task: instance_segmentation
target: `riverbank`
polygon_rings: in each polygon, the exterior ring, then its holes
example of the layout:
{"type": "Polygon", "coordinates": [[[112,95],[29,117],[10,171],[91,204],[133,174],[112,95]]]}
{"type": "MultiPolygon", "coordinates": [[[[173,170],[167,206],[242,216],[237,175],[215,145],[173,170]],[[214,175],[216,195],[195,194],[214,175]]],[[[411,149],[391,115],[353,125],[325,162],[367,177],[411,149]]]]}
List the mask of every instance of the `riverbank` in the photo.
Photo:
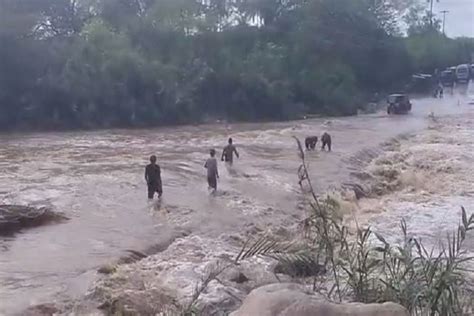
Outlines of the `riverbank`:
{"type": "MultiPolygon", "coordinates": [[[[235,119],[229,119],[221,117],[207,117],[202,119],[179,122],[172,122],[156,124],[151,123],[140,125],[93,126],[81,126],[65,125],[55,126],[51,124],[45,126],[33,127],[27,125],[14,127],[7,129],[0,129],[0,134],[13,136],[24,135],[28,135],[36,133],[78,133],[76,132],[91,133],[105,131],[116,131],[118,132],[126,130],[137,131],[152,129],[158,132],[176,128],[203,127],[213,126],[219,129],[228,127],[234,125],[246,125],[263,124],[292,121],[296,123],[308,120],[319,119],[329,120],[334,119],[353,117],[360,115],[374,114],[379,111],[385,111],[387,106],[386,99],[381,99],[376,102],[372,102],[368,100],[360,106],[354,109],[353,113],[349,114],[345,113],[338,114],[330,113],[317,113],[303,112],[289,118],[282,118],[279,120],[274,118],[252,119],[241,120],[235,119]]],[[[409,94],[412,99],[424,99],[432,96],[425,94],[418,93],[414,94],[409,94]]],[[[459,91],[463,94],[463,88],[459,91]]]]}
{"type": "MultiPolygon", "coordinates": [[[[211,237],[195,233],[176,240],[164,251],[131,264],[116,266],[112,274],[103,278],[93,286],[84,304],[76,305],[76,311],[89,311],[99,305],[106,314],[112,310],[123,309],[133,313],[157,313],[166,309],[173,310],[192,306],[202,311],[204,315],[225,313],[236,309],[250,290],[261,285],[291,280],[287,275],[274,273],[276,262],[258,257],[245,260],[239,266],[231,264],[249,235],[255,236],[265,233],[284,240],[301,239],[301,227],[305,214],[302,204],[293,212],[267,208],[263,209],[255,205],[245,203],[239,207],[242,214],[252,217],[252,221],[238,223],[234,230],[211,237]],[[211,280],[196,299],[196,292],[212,271],[218,271],[227,267],[218,278],[211,280]]],[[[411,235],[423,238],[426,245],[435,246],[450,232],[454,230],[459,221],[461,205],[465,206],[468,214],[473,214],[474,194],[472,190],[474,153],[474,114],[471,109],[466,115],[450,115],[443,117],[427,117],[428,127],[421,133],[404,135],[381,144],[379,155],[358,170],[368,176],[358,182],[369,191],[368,197],[358,200],[348,191],[339,191],[338,199],[349,224],[369,225],[393,243],[401,242],[397,224],[402,218],[406,220],[411,235]]],[[[170,223],[185,226],[192,211],[186,214],[174,210],[164,215],[170,223]]],[[[469,236],[466,244],[468,252],[474,253],[474,236],[469,236]]]]}

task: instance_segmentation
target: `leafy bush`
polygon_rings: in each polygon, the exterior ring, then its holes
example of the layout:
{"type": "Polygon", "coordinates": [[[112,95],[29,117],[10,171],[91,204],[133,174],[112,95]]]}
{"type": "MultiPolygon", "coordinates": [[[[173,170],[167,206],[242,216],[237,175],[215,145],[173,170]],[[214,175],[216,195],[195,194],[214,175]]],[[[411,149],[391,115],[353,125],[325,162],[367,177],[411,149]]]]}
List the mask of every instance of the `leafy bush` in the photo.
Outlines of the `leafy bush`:
{"type": "Polygon", "coordinates": [[[403,37],[397,27],[400,16],[407,8],[406,2],[374,1],[333,0],[245,1],[156,0],[139,1],[92,0],[32,0],[0,1],[0,129],[25,128],[87,128],[121,126],[143,126],[187,123],[212,119],[243,120],[282,120],[301,117],[307,113],[338,115],[355,114],[375,92],[382,93],[402,89],[415,71],[431,72],[436,68],[468,62],[474,49],[473,39],[449,39],[432,26],[423,11],[411,10],[407,22],[410,27],[410,37],[403,37]]]}

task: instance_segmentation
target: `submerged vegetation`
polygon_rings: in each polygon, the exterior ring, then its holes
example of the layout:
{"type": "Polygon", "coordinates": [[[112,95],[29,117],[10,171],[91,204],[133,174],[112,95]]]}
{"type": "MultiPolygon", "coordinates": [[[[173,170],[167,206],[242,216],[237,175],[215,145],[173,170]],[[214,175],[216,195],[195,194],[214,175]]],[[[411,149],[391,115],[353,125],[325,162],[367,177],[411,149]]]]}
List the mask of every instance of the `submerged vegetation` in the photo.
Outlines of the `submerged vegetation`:
{"type": "Polygon", "coordinates": [[[299,141],[297,140],[302,163],[299,170],[300,185],[310,194],[309,217],[304,221],[305,238],[304,243],[299,245],[278,242],[266,235],[253,242],[246,242],[235,261],[239,261],[252,256],[261,255],[273,258],[279,261],[283,271],[305,271],[309,273],[298,275],[287,273],[293,276],[304,277],[305,281],[312,280],[313,290],[318,291],[329,299],[339,301],[348,300],[365,303],[378,303],[390,301],[403,305],[412,315],[446,316],[471,314],[474,306],[472,285],[467,284],[466,268],[474,261],[463,247],[467,236],[474,231],[474,214],[469,217],[462,207],[460,223],[456,230],[446,236],[435,249],[427,249],[421,240],[410,235],[406,222],[402,220],[400,224],[402,240],[399,244],[390,243],[385,237],[367,228],[357,227],[356,232],[351,232],[338,215],[338,204],[330,198],[322,201],[316,195],[307,172],[304,152],[299,141]]]}
{"type": "Polygon", "coordinates": [[[377,92],[405,89],[413,71],[431,72],[435,69],[468,61],[474,46],[472,39],[449,39],[440,32],[439,23],[420,8],[417,1],[329,0],[103,0],[0,0],[0,128],[89,128],[121,126],[149,126],[206,121],[215,119],[238,120],[277,120],[297,117],[305,113],[352,114],[377,92]],[[403,36],[398,23],[402,18],[408,23],[408,34],[403,36]]]}

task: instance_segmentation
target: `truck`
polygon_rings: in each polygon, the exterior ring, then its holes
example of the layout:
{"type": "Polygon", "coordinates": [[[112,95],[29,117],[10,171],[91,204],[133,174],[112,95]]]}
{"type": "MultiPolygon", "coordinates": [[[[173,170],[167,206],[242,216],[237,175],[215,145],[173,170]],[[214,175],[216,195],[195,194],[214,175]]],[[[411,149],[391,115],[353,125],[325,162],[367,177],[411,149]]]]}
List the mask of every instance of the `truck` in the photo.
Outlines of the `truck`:
{"type": "Polygon", "coordinates": [[[470,75],[470,66],[467,64],[461,64],[463,65],[458,65],[456,68],[456,78],[457,82],[461,83],[465,83],[469,81],[470,75]]]}
{"type": "Polygon", "coordinates": [[[448,69],[441,72],[440,77],[441,84],[445,87],[453,87],[456,80],[455,72],[450,69],[448,69]]]}
{"type": "Polygon", "coordinates": [[[393,94],[388,96],[387,101],[388,105],[387,110],[387,114],[391,115],[392,114],[406,114],[411,111],[412,107],[412,105],[408,96],[404,94],[393,94]]]}

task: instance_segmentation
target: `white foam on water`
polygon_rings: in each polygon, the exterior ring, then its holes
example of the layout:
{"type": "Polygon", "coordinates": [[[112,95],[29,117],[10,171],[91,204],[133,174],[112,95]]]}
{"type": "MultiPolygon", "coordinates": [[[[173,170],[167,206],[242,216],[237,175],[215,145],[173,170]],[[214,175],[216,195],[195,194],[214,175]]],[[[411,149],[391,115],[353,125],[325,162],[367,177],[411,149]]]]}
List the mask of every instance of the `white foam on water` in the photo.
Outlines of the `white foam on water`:
{"type": "Polygon", "coordinates": [[[452,233],[460,223],[461,217],[461,206],[465,206],[468,217],[473,213],[474,197],[453,197],[439,198],[432,197],[429,202],[422,203],[406,201],[387,201],[384,205],[388,211],[373,217],[368,222],[373,228],[384,236],[397,242],[401,242],[400,235],[400,226],[398,225],[403,218],[406,221],[410,234],[427,240],[434,246],[442,239],[446,237],[448,233],[452,233]]]}
{"type": "MultiPolygon", "coordinates": [[[[432,248],[440,250],[446,242],[448,234],[453,235],[461,222],[461,207],[465,208],[468,219],[474,212],[474,132],[473,127],[474,113],[468,113],[462,116],[454,116],[440,119],[433,128],[401,142],[400,146],[376,159],[367,169],[375,178],[375,185],[382,183],[395,184],[385,186],[386,189],[379,198],[362,200],[356,213],[357,220],[365,226],[370,226],[392,243],[401,243],[403,238],[400,224],[402,220],[406,221],[410,236],[420,238],[428,249],[432,248]]],[[[464,246],[469,254],[474,254],[474,233],[468,232],[464,246]]]]}

